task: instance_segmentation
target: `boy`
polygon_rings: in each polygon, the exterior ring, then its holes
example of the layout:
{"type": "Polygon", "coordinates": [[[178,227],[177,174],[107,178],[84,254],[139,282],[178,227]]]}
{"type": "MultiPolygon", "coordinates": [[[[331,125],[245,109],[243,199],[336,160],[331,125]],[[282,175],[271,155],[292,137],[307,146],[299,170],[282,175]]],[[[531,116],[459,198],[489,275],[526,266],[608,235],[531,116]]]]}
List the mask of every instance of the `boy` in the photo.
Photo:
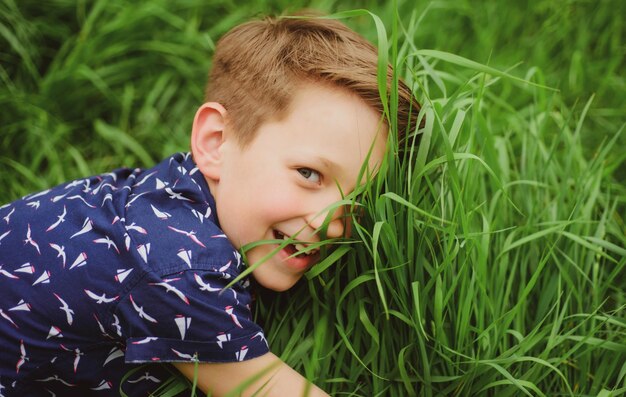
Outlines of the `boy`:
{"type": "MultiPolygon", "coordinates": [[[[149,170],[122,170],[73,182],[31,195],[0,208],[0,287],[4,293],[0,305],[0,392],[5,396],[48,395],[118,395],[145,396],[168,378],[167,367],[151,365],[132,371],[139,363],[169,362],[191,380],[197,364],[199,389],[220,397],[254,375],[259,377],[242,393],[275,396],[326,395],[270,353],[262,329],[251,320],[249,282],[246,278],[228,286],[246,268],[238,251],[262,240],[275,240],[272,244],[253,245],[244,255],[258,284],[280,292],[293,286],[320,257],[315,245],[324,237],[340,238],[346,235],[345,210],[332,205],[356,188],[363,164],[371,175],[381,163],[386,149],[387,134],[376,80],[377,54],[373,46],[338,21],[326,19],[268,19],[237,26],[218,42],[205,103],[197,112],[191,133],[191,154],[176,154],[149,170]]],[[[397,130],[404,131],[418,108],[406,86],[401,84],[397,130]]]]}

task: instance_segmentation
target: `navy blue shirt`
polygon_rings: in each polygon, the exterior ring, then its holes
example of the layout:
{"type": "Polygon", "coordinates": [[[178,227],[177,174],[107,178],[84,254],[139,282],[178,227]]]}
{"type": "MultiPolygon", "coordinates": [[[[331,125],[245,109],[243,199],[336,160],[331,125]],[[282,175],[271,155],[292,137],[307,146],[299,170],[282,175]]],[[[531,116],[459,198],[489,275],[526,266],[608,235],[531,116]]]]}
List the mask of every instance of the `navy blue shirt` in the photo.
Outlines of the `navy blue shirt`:
{"type": "Polygon", "coordinates": [[[219,228],[214,202],[205,180],[188,154],[179,153],[148,170],[119,169],[111,173],[71,182],[0,207],[0,394],[7,396],[44,395],[46,389],[60,395],[120,395],[120,388],[128,395],[146,395],[170,376],[163,366],[150,365],[130,373],[123,385],[122,378],[141,363],[198,361],[203,362],[233,362],[257,357],[269,351],[262,329],[251,320],[249,282],[246,278],[225,289],[245,266],[240,255],[219,228]]]}

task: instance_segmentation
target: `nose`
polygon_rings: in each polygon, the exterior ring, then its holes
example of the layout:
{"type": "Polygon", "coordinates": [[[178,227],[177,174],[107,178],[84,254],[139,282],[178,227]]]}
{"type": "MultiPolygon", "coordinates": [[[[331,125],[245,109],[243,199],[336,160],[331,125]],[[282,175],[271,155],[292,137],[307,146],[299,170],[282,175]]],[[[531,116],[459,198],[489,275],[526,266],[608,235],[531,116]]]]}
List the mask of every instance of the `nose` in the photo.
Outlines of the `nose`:
{"type": "Polygon", "coordinates": [[[349,237],[345,235],[345,231],[350,229],[346,227],[346,222],[350,221],[345,215],[346,211],[345,210],[344,205],[334,206],[328,205],[323,208],[311,213],[305,219],[308,225],[313,229],[318,230],[318,234],[327,238],[334,238],[349,237]]]}

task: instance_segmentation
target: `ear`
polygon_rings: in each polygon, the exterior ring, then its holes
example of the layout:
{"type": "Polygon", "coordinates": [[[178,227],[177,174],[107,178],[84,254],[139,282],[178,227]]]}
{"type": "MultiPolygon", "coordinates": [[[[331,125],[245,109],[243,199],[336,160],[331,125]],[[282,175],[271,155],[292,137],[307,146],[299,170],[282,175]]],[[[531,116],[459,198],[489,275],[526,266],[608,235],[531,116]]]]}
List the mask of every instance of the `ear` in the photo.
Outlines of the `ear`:
{"type": "Polygon", "coordinates": [[[207,102],[202,105],[196,113],[192,127],[191,142],[191,148],[194,160],[198,168],[207,180],[219,181],[222,158],[220,148],[224,140],[224,131],[226,120],[226,111],[224,107],[218,103],[214,102],[207,102]]]}

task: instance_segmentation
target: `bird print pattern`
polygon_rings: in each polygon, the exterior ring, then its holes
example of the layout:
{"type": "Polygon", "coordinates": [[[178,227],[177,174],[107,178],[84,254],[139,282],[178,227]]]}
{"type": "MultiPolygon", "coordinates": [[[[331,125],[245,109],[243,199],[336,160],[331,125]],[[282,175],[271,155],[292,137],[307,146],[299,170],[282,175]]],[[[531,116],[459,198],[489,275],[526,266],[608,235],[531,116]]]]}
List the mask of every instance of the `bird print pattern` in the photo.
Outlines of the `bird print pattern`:
{"type": "Polygon", "coordinates": [[[56,394],[63,395],[146,395],[159,386],[172,373],[156,363],[177,362],[233,362],[257,357],[269,351],[262,329],[251,319],[249,281],[245,278],[227,288],[245,267],[241,256],[220,229],[214,202],[206,182],[188,153],[180,153],[166,159],[152,169],[119,169],[113,172],[75,181],[33,194],[0,207],[0,346],[0,397],[56,394]]]}

